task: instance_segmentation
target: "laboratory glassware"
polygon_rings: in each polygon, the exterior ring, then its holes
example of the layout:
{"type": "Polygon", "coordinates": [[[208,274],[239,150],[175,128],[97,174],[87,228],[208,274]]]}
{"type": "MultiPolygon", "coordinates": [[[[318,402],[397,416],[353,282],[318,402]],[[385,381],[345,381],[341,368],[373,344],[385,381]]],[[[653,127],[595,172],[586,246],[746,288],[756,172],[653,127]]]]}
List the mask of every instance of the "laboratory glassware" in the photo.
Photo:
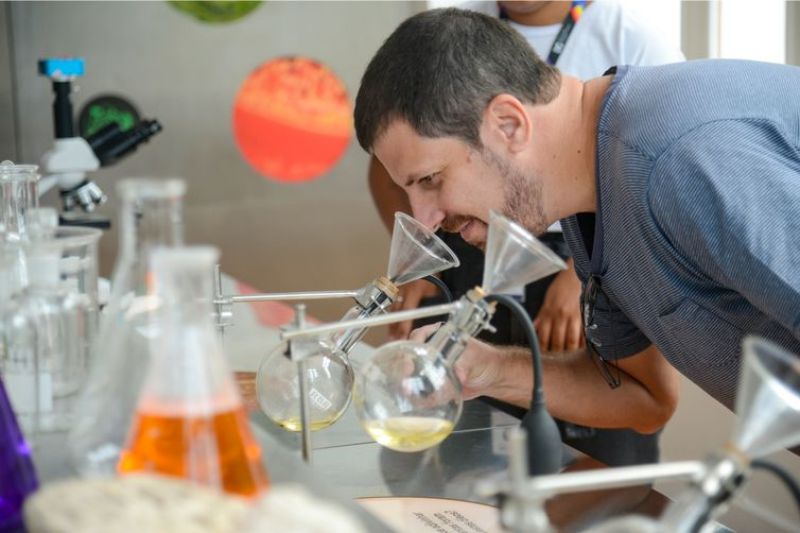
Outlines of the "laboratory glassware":
{"type": "Polygon", "coordinates": [[[0,376],[0,481],[0,531],[15,531],[22,530],[22,507],[26,498],[38,488],[38,482],[32,459],[31,449],[21,432],[4,386],[2,376],[0,376]]]}
{"type": "Polygon", "coordinates": [[[535,281],[566,267],[558,256],[524,229],[501,215],[492,211],[490,218],[483,286],[475,288],[464,295],[448,318],[427,343],[400,341],[388,344],[378,349],[357,373],[354,396],[357,415],[366,431],[379,443],[397,451],[418,451],[436,445],[451,433],[460,415],[463,401],[460,381],[454,371],[455,362],[464,351],[468,339],[487,327],[495,308],[486,300],[492,295],[535,281]]]}
{"type": "MultiPolygon", "coordinates": [[[[2,368],[10,396],[22,426],[29,438],[35,442],[39,433],[71,428],[75,401],[85,376],[87,352],[86,343],[91,334],[90,320],[93,315],[93,305],[85,296],[69,289],[62,280],[61,269],[65,249],[70,246],[71,237],[56,238],[57,215],[54,211],[42,210],[43,217],[29,217],[29,236],[24,243],[29,283],[3,312],[1,336],[3,349],[2,368]]],[[[99,236],[99,230],[75,229],[79,232],[88,232],[96,240],[99,236]]],[[[29,215],[40,214],[31,209],[29,215]]]]}
{"type": "Polygon", "coordinates": [[[23,239],[26,232],[25,227],[25,216],[28,210],[38,207],[38,167],[34,165],[15,165],[12,161],[5,160],[0,165],[0,233],[3,237],[3,240],[18,241],[23,239]]]}
{"type": "MultiPolygon", "coordinates": [[[[383,313],[397,298],[400,286],[452,267],[458,266],[458,259],[449,247],[433,232],[405,213],[396,213],[388,263],[387,274],[379,277],[360,289],[355,297],[356,304],[345,313],[341,321],[357,320],[383,313]]],[[[304,343],[309,413],[310,430],[318,430],[332,425],[344,414],[351,400],[354,376],[348,353],[363,336],[368,328],[359,326],[341,330],[314,341],[304,343]]],[[[267,354],[259,366],[256,382],[259,405],[265,414],[277,424],[290,431],[300,431],[300,386],[296,363],[290,359],[288,343],[283,342],[267,354]]]]}
{"type": "Polygon", "coordinates": [[[19,293],[27,283],[27,271],[24,252],[21,243],[26,237],[25,215],[29,210],[38,207],[38,184],[39,176],[37,172],[38,167],[34,165],[17,165],[7,160],[0,163],[0,247],[3,247],[6,256],[4,270],[2,274],[2,281],[8,288],[8,294],[13,295],[19,293]]]}
{"type": "Polygon", "coordinates": [[[125,441],[147,367],[149,354],[148,337],[153,335],[157,327],[149,319],[155,303],[152,291],[152,276],[149,269],[149,257],[154,247],[171,247],[181,245],[183,237],[182,203],[186,187],[181,179],[132,179],[122,181],[118,187],[121,203],[119,252],[112,276],[111,294],[100,321],[99,331],[93,346],[88,379],[77,406],[75,422],[69,436],[68,443],[76,467],[84,476],[111,476],[115,474],[119,456],[125,441]]]}
{"type": "Polygon", "coordinates": [[[153,316],[160,326],[149,339],[149,366],[125,449],[119,458],[120,473],[147,472],[184,478],[242,496],[255,496],[268,486],[267,476],[261,461],[261,451],[250,430],[244,408],[232,375],[225,362],[212,318],[211,281],[208,275],[218,256],[216,249],[208,247],[178,247],[157,250],[151,255],[155,287],[153,316]]]}

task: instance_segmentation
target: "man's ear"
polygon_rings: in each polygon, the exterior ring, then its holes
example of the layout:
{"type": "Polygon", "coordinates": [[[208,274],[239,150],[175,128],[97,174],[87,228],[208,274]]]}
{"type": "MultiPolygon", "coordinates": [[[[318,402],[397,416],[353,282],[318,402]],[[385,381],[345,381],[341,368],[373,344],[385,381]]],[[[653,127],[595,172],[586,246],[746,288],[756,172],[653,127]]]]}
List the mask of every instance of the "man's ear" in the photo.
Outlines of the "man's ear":
{"type": "Polygon", "coordinates": [[[528,146],[531,135],[531,123],[530,118],[523,104],[514,96],[507,94],[501,94],[494,97],[485,108],[481,128],[481,139],[486,144],[497,148],[503,147],[512,153],[521,151],[528,146]]]}

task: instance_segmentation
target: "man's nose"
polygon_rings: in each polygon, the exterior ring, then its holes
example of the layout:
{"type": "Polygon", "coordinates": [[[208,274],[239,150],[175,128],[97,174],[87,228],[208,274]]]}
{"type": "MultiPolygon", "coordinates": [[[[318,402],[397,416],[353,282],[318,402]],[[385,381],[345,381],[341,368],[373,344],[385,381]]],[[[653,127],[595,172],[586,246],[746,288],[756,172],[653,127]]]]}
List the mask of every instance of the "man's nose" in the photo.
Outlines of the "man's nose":
{"type": "Polygon", "coordinates": [[[411,207],[414,218],[430,229],[434,231],[438,230],[446,216],[445,212],[432,203],[423,201],[419,198],[410,198],[411,207]]]}

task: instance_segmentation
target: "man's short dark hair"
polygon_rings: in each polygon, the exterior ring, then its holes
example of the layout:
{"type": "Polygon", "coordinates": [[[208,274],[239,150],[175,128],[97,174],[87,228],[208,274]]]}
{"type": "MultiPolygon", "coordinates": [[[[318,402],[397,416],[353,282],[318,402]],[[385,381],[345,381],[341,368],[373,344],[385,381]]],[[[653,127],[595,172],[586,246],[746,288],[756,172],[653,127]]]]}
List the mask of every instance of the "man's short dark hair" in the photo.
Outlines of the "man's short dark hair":
{"type": "Polygon", "coordinates": [[[484,109],[495,96],[505,93],[513,95],[524,103],[534,104],[547,103],[558,94],[560,83],[559,72],[541,60],[521,35],[498,19],[466,10],[450,8],[426,11],[404,21],[383,44],[371,61],[362,79],[355,106],[355,126],[359,143],[366,151],[371,151],[376,140],[394,119],[404,119],[422,136],[434,138],[448,136],[460,138],[475,147],[480,147],[479,129],[484,109]]]}

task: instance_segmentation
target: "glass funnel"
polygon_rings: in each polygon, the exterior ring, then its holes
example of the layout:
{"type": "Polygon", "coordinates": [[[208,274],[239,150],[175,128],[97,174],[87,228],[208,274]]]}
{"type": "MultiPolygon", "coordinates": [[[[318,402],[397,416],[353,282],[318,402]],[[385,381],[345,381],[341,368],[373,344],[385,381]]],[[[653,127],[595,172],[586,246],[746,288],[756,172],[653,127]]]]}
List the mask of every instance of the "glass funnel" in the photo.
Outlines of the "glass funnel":
{"type": "Polygon", "coordinates": [[[211,281],[208,275],[218,257],[217,250],[207,247],[161,249],[151,254],[155,288],[153,317],[159,325],[149,339],[150,355],[147,374],[130,431],[127,446],[119,460],[120,473],[147,472],[184,478],[242,496],[254,496],[267,487],[267,478],[261,462],[261,451],[250,431],[246,414],[232,375],[225,362],[212,318],[211,281]]]}
{"type": "Polygon", "coordinates": [[[560,257],[521,226],[496,212],[491,210],[488,231],[482,287],[488,294],[503,294],[515,288],[546,277],[560,270],[566,269],[566,265],[560,257]]]}
{"type": "Polygon", "coordinates": [[[415,219],[398,211],[395,215],[395,222],[393,230],[387,276],[395,285],[400,286],[407,283],[447,269],[459,266],[459,260],[452,250],[433,232],[415,219]]]}
{"type": "MultiPolygon", "coordinates": [[[[345,313],[341,321],[366,318],[382,313],[395,301],[399,293],[398,286],[459,264],[458,258],[438,236],[408,215],[396,213],[387,275],[377,278],[361,289],[355,298],[356,304],[345,313]]],[[[328,427],[341,417],[351,401],[354,373],[347,355],[366,332],[366,327],[356,327],[340,331],[316,342],[312,355],[305,359],[307,380],[310,393],[309,399],[311,428],[316,430],[328,427]]],[[[266,415],[279,425],[292,431],[300,431],[299,385],[296,365],[287,355],[287,344],[283,343],[271,351],[260,364],[256,381],[259,404],[266,415]]]]}
{"type": "Polygon", "coordinates": [[[784,448],[789,448],[800,445],[800,358],[761,338],[749,337],[743,341],[743,351],[744,357],[736,402],[737,421],[733,441],[734,445],[749,458],[753,459],[762,457],[784,448]]]}
{"type": "Polygon", "coordinates": [[[484,299],[487,295],[532,282],[565,267],[563,261],[520,226],[497,214],[491,213],[488,235],[484,287],[476,287],[462,297],[458,306],[427,343],[407,342],[391,343],[378,350],[357,373],[354,394],[356,411],[365,430],[380,444],[399,451],[417,451],[437,444],[449,435],[460,417],[462,402],[461,384],[452,368],[465,349],[468,339],[488,327],[495,308],[484,299]]]}
{"type": "Polygon", "coordinates": [[[154,247],[173,247],[182,243],[182,207],[185,185],[181,180],[132,179],[121,182],[117,190],[121,196],[120,247],[112,278],[111,296],[105,309],[93,348],[88,380],[78,404],[75,423],[69,435],[69,444],[76,466],[83,475],[111,476],[115,474],[118,460],[138,398],[149,356],[148,337],[154,329],[148,318],[154,307],[149,257],[154,247]]]}
{"type": "Polygon", "coordinates": [[[31,450],[20,430],[4,386],[2,376],[0,376],[0,481],[0,532],[24,531],[22,519],[22,509],[25,499],[39,487],[31,456],[31,450]]]}

